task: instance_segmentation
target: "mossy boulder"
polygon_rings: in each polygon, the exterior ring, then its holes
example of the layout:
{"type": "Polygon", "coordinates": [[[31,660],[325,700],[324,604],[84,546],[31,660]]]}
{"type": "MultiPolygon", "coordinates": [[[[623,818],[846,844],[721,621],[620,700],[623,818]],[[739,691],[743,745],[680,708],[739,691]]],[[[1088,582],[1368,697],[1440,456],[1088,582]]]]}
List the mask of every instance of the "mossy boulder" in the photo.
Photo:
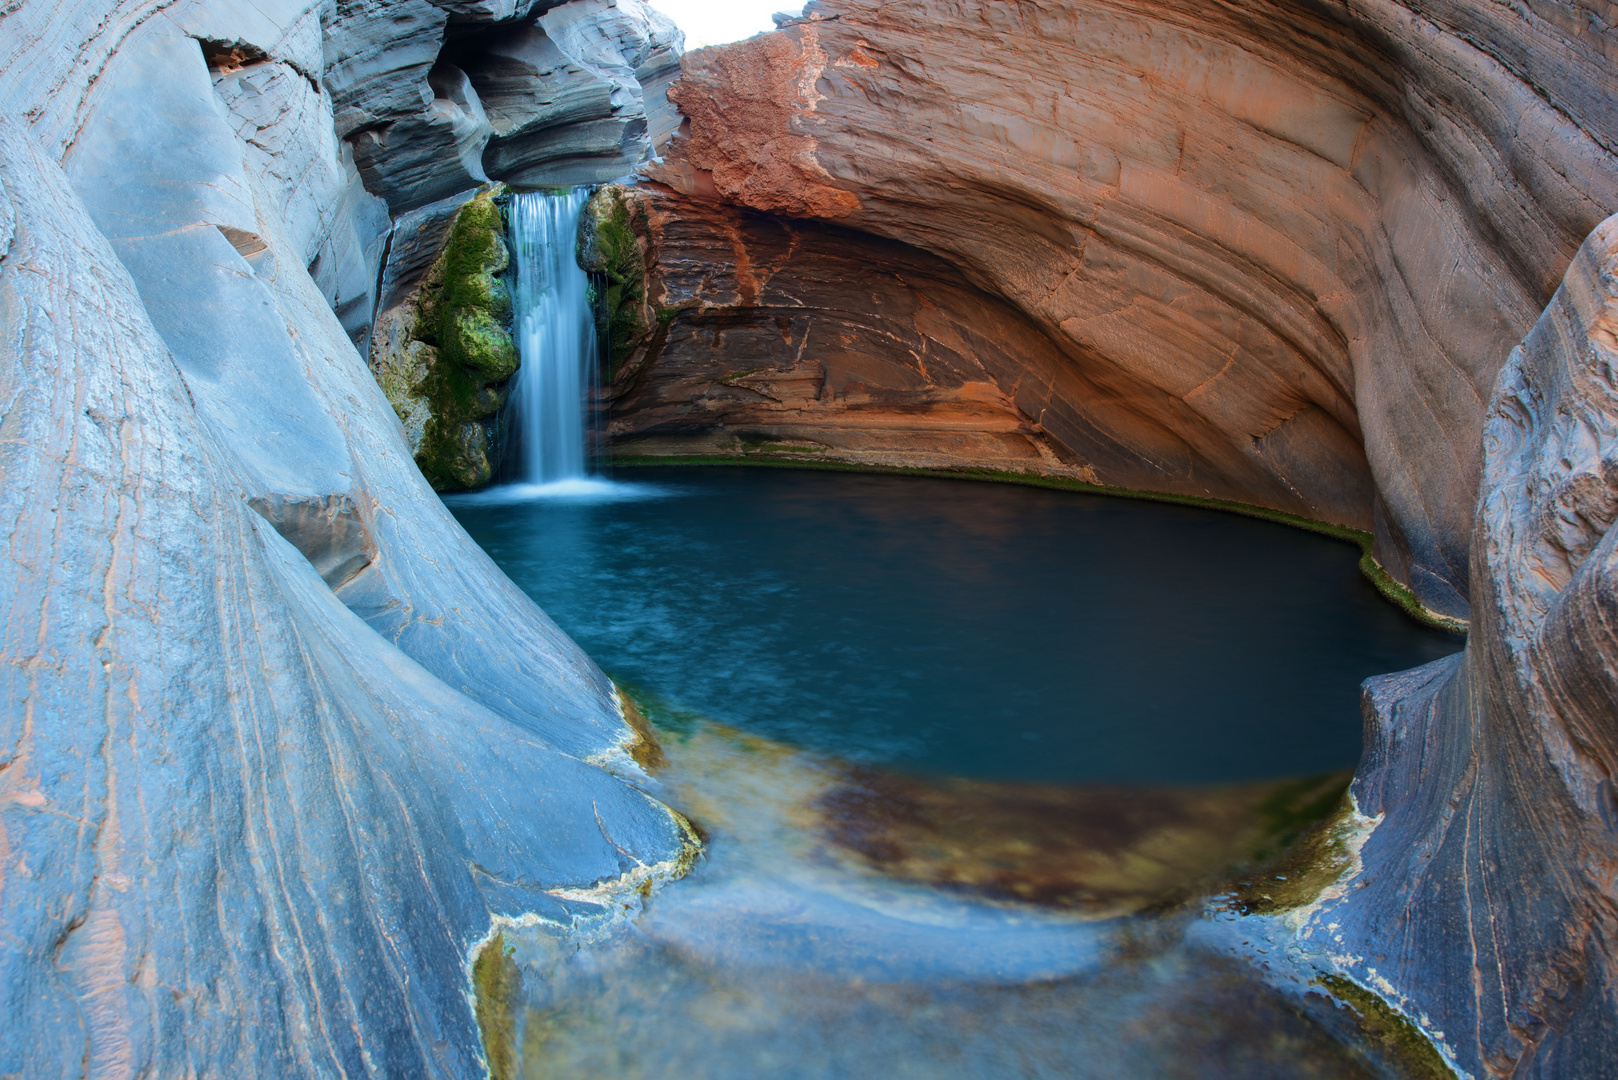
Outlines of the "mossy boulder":
{"type": "Polygon", "coordinates": [[[578,264],[592,276],[598,337],[606,346],[606,378],[611,383],[624,364],[660,325],[656,311],[648,303],[647,254],[649,223],[645,206],[638,193],[621,185],[605,185],[591,197],[579,219],[578,264]]]}
{"type": "Polygon", "coordinates": [[[403,424],[418,466],[436,491],[468,490],[489,483],[498,467],[510,382],[520,363],[512,332],[512,300],[503,275],[510,263],[502,209],[505,187],[496,185],[484,189],[458,209],[438,256],[412,297],[379,317],[372,355],[372,370],[403,424]]]}

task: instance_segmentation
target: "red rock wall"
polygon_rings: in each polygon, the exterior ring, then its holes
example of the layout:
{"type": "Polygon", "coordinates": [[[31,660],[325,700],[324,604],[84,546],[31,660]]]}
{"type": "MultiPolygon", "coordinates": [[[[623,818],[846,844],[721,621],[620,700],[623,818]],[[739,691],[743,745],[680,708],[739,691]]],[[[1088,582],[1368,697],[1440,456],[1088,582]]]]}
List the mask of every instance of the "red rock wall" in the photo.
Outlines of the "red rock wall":
{"type": "MultiPolygon", "coordinates": [[[[1464,616],[1483,409],[1497,369],[1548,300],[1579,242],[1618,202],[1611,36],[1594,9],[1565,5],[1215,4],[819,0],[782,32],[690,54],[672,95],[690,123],[653,176],[665,216],[687,216],[664,279],[732,280],[762,258],[780,275],[750,297],[671,290],[664,306],[685,306],[637,388],[617,387],[615,431],[630,451],[646,432],[712,445],[716,427],[670,422],[676,382],[731,401],[704,421],[784,432],[780,404],[715,389],[736,362],[777,372],[778,353],[715,349],[697,326],[723,314],[730,337],[823,304],[846,333],[811,337],[787,371],[825,367],[820,344],[886,357],[843,392],[832,379],[818,387],[797,437],[844,457],[876,452],[830,418],[881,397],[912,398],[924,354],[952,346],[903,316],[897,294],[877,305],[884,329],[862,336],[840,313],[865,310],[869,282],[814,262],[866,265],[877,279],[925,261],[974,297],[964,321],[1019,327],[1004,364],[968,349],[1002,402],[982,435],[1016,420],[1045,447],[1028,466],[1089,470],[1103,482],[1248,501],[1377,530],[1379,557],[1434,609],[1464,616]],[[705,200],[790,219],[800,248],[773,252],[763,223],[733,230],[705,200]],[[790,293],[787,282],[821,278],[814,300],[790,293]]],[[[932,409],[962,463],[998,463],[1000,440],[956,438],[958,411],[932,409]]],[[[882,453],[934,455],[939,437],[889,438],[882,453]]]]}

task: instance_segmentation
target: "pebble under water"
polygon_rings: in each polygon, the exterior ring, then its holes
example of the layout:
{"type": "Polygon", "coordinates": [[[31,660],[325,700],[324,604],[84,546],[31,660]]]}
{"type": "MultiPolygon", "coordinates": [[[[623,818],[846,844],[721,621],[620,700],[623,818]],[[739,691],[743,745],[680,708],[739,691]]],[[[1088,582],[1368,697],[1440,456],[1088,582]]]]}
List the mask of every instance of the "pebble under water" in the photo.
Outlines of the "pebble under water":
{"type": "Polygon", "coordinates": [[[1274,950],[1267,927],[1286,913],[1284,847],[1335,806],[1359,751],[1358,681],[1457,651],[1462,642],[1411,623],[1358,576],[1354,546],[1265,522],[1204,510],[965,481],[757,469],[666,467],[618,471],[617,482],[502,490],[448,500],[460,520],[509,575],[648,709],[663,745],[647,789],[694,821],[706,840],[702,857],[679,884],[584,911],[571,925],[507,925],[481,964],[514,989],[505,1018],[485,1026],[495,1080],[583,1077],[1018,1077],[1353,1078],[1438,1076],[1313,973],[1274,950]]]}

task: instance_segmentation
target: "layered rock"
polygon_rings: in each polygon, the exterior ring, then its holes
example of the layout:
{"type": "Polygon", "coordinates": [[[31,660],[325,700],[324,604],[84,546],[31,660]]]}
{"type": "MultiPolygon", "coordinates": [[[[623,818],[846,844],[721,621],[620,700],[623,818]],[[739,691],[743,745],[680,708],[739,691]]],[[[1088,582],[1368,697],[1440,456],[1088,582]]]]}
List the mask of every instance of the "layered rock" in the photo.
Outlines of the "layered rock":
{"type": "MultiPolygon", "coordinates": [[[[1235,499],[1376,530],[1380,559],[1438,612],[1465,616],[1469,530],[1484,402],[1498,366],[1544,306],[1578,243],[1618,202],[1609,45],[1571,6],[1524,10],[1453,3],[1417,13],[1388,1],[1345,6],[1261,3],[1191,10],[1148,2],[1024,4],[823,0],[778,33],[691,55],[673,96],[691,123],[652,178],[682,200],[717,201],[876,235],[934,255],[1014,320],[1042,333],[1070,376],[1051,378],[1042,360],[995,383],[1020,415],[1105,483],[1235,499]]],[[[699,244],[714,281],[732,277],[753,259],[720,228],[699,244]]],[[[742,303],[760,334],[779,314],[772,304],[742,303]]],[[[627,391],[615,414],[637,433],[641,399],[627,391]]],[[[903,391],[905,376],[872,392],[903,391]]]]}
{"type": "Polygon", "coordinates": [[[676,816],[626,782],[641,775],[624,748],[634,741],[608,679],[470,542],[420,476],[399,423],[344,328],[351,308],[370,310],[354,281],[375,278],[385,212],[356,185],[336,135],[327,78],[347,88],[342,107],[375,116],[401,83],[376,72],[393,34],[410,55],[417,4],[332,5],[350,37],[323,43],[314,3],[20,2],[0,12],[0,380],[6,399],[0,445],[4,691],[0,695],[0,965],[5,1015],[0,1075],[472,1076],[485,1070],[469,995],[470,955],[499,919],[539,916],[566,924],[678,871],[690,843],[676,816]]]}
{"type": "Polygon", "coordinates": [[[338,135],[349,142],[368,189],[384,197],[396,215],[494,179],[534,185],[571,185],[603,182],[626,174],[651,153],[653,140],[673,130],[664,91],[677,72],[682,37],[671,21],[638,0],[499,0],[341,0],[326,10],[324,84],[332,98],[338,135]]]}
{"type": "Polygon", "coordinates": [[[492,134],[484,160],[490,175],[517,184],[568,186],[599,183],[626,175],[672,133],[675,122],[666,98],[667,85],[678,75],[682,36],[667,17],[641,4],[618,4],[600,0],[573,0],[515,29],[501,27],[454,42],[450,51],[464,62],[489,114],[492,134]]]}
{"type": "Polygon", "coordinates": [[[673,94],[690,124],[640,192],[619,194],[645,266],[645,296],[621,309],[611,429],[627,453],[756,452],[898,464],[958,464],[1072,473],[1107,484],[1229,498],[1376,530],[1378,557],[1436,611],[1473,618],[1464,656],[1367,684],[1367,753],[1354,788],[1361,814],[1347,877],[1284,922],[1298,956],[1379,996],[1469,1076],[1602,1076],[1618,1056],[1618,747],[1614,584],[1618,409],[1611,376],[1618,335],[1618,178],[1615,58],[1606,22],[1580,5],[1249,4],[1188,10],[1148,2],[1013,4],[821,0],[777,34],[691,55],[673,94]]]}
{"type": "Polygon", "coordinates": [[[1110,452],[1123,468],[1134,460],[1129,447],[1101,441],[1075,443],[1086,457],[1051,437],[1042,420],[1019,409],[1013,389],[1030,371],[1068,388],[1074,397],[1103,396],[1108,390],[1088,384],[1036,326],[965,280],[957,269],[927,252],[865,234],[647,191],[609,187],[597,194],[582,246],[585,265],[602,279],[601,336],[609,342],[609,430],[619,455],[762,452],[893,466],[935,467],[968,464],[1015,470],[1033,469],[1097,483],[1095,465],[1110,452]]]}
{"type": "Polygon", "coordinates": [[[1542,317],[1499,374],[1484,425],[1482,483],[1472,548],[1473,618],[1466,653],[1411,672],[1371,680],[1365,689],[1366,753],[1353,789],[1361,812],[1374,824],[1359,853],[1360,867],[1302,922],[1300,942],[1398,1005],[1470,1073],[1481,1076],[1589,1077],[1605,1074],[1618,1057],[1618,683],[1618,635],[1618,433],[1618,217],[1591,233],[1542,317]]]}

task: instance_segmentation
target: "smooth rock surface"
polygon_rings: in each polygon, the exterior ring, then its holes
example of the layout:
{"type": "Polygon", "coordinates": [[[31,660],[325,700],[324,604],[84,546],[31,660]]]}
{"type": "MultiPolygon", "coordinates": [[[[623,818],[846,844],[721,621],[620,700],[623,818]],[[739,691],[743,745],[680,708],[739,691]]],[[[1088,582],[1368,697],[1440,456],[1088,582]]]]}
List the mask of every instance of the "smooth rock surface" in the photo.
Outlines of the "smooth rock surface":
{"type": "Polygon", "coordinates": [[[322,58],[388,60],[394,33],[409,54],[408,5],[327,8],[349,23],[347,44],[322,41],[315,4],[47,4],[24,0],[0,13],[0,337],[3,647],[6,687],[0,698],[0,966],[5,1038],[0,1040],[0,1076],[477,1076],[485,1069],[469,996],[469,955],[499,917],[571,918],[678,872],[690,844],[677,818],[622,779],[641,775],[623,748],[633,740],[607,678],[456,527],[411,460],[402,430],[349,335],[366,333],[385,217],[358,185],[337,136],[322,58]]]}
{"type": "MultiPolygon", "coordinates": [[[[1580,240],[1618,204],[1612,49],[1603,21],[1574,4],[1518,8],[1457,2],[1408,8],[1387,0],[1347,5],[1256,3],[1189,10],[1148,1],[1127,4],[818,0],[780,32],[689,55],[673,97],[691,123],[652,177],[680,193],[879,234],[935,254],[1046,337],[1081,380],[1050,380],[1038,367],[998,383],[1022,413],[1083,460],[1094,426],[1124,435],[1136,468],[1120,474],[1108,460],[1086,461],[1104,482],[1237,499],[1377,530],[1379,558],[1435,611],[1464,617],[1483,408],[1496,371],[1547,301],[1580,240]],[[1106,395],[1075,394],[1077,384],[1108,386],[1106,395]]],[[[716,244],[715,267],[741,264],[716,244]]]]}
{"type": "Polygon", "coordinates": [[[1354,787],[1361,812],[1378,821],[1360,852],[1361,868],[1303,923],[1300,942],[1397,1004],[1474,1076],[1592,1077],[1607,1074],[1618,1057],[1618,700],[1618,530],[1618,386],[1618,217],[1591,233],[1543,316],[1500,372],[1484,425],[1483,484],[1472,547],[1474,594],[1472,629],[1464,655],[1366,683],[1366,751],[1354,787]]]}

